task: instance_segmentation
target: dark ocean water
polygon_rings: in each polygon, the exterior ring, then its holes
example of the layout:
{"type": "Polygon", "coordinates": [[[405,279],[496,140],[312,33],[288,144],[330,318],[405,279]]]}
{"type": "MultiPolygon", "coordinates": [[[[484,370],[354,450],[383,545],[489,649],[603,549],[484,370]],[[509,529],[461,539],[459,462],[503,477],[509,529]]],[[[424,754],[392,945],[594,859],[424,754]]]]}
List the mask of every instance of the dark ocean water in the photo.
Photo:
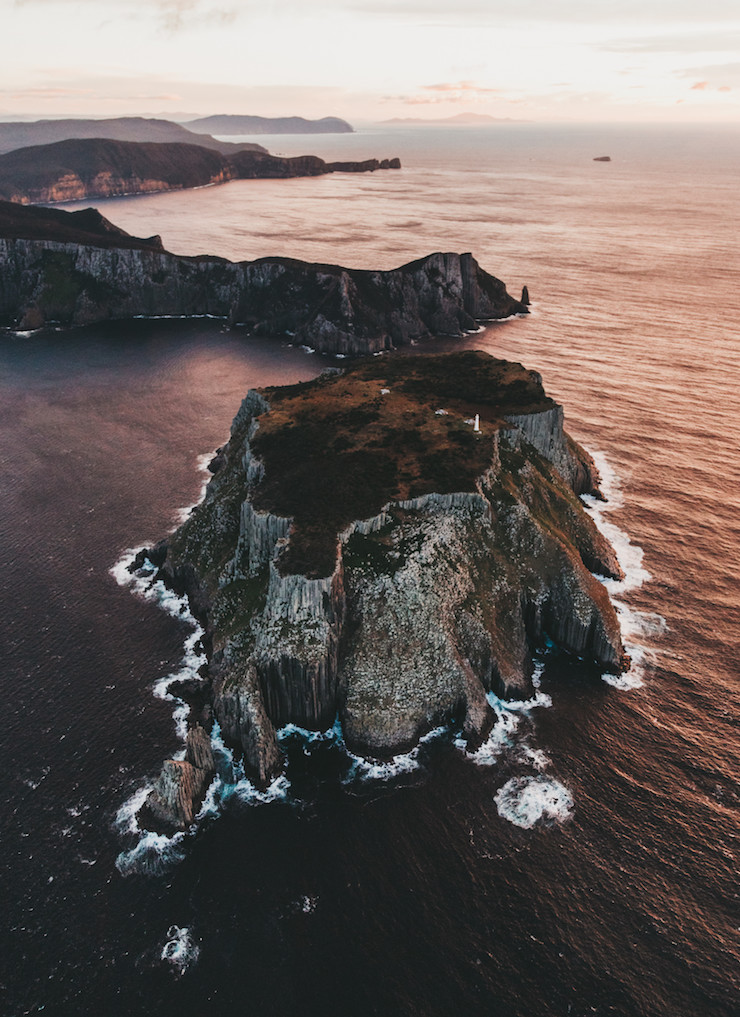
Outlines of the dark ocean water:
{"type": "MultiPolygon", "coordinates": [[[[101,203],[104,214],[133,233],[160,232],[171,250],[248,257],[275,254],[385,268],[436,250],[470,250],[514,292],[528,284],[534,313],[458,342],[436,339],[417,351],[475,346],[542,371],[548,392],[564,403],[568,429],[601,459],[611,501],[602,521],[611,526],[631,580],[617,596],[636,667],[616,688],[570,659],[546,656],[537,700],[504,709],[487,759],[470,760],[445,735],[429,741],[386,780],[351,764],[332,741],[288,737],[290,785],[260,804],[244,782],[220,789],[194,835],[177,843],[147,842],[125,828],[132,801],[179,745],[171,703],[153,695],[154,686],[183,665],[183,645],[193,628],[115,581],[111,571],[127,549],[163,536],[200,494],[202,456],[220,444],[247,387],[310,377],[334,360],[223,329],[219,322],[141,322],[0,338],[0,559],[3,719],[0,736],[3,924],[0,945],[0,1012],[60,1014],[409,1015],[727,1017],[740,1011],[738,551],[740,547],[740,320],[737,172],[740,134],[736,129],[573,129],[520,125],[490,130],[391,130],[306,140],[314,152],[333,158],[401,155],[403,171],[312,180],[236,182],[221,188],[101,203]]],[[[273,149],[297,155],[305,140],[280,138],[273,149]]]]}

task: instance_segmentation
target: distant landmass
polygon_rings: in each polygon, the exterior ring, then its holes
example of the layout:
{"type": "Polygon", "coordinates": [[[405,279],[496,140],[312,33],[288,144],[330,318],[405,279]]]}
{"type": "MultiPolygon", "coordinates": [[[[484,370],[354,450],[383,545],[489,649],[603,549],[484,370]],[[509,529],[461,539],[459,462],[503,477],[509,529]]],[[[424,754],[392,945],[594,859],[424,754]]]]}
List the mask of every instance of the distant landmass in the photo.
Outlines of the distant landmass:
{"type": "Polygon", "coordinates": [[[33,122],[0,122],[0,154],[31,146],[46,145],[71,139],[104,138],[121,141],[195,144],[224,154],[241,150],[266,151],[262,146],[252,143],[235,144],[216,140],[203,131],[196,134],[181,125],[167,120],[138,117],[122,117],[105,119],[68,119],[41,120],[33,122]]]}
{"type": "Polygon", "coordinates": [[[247,115],[214,115],[186,122],[185,126],[192,132],[225,135],[295,134],[354,133],[353,127],[345,120],[335,117],[327,117],[316,120],[309,120],[298,116],[271,118],[247,115]]]}
{"type": "Polygon", "coordinates": [[[511,118],[497,118],[486,114],[466,113],[462,113],[444,118],[427,118],[417,117],[401,118],[397,117],[380,122],[389,124],[396,123],[408,124],[451,125],[481,125],[495,123],[516,123],[527,122],[511,118]]]}
{"type": "Polygon", "coordinates": [[[222,183],[235,179],[278,178],[321,175],[336,172],[370,172],[380,169],[400,169],[400,161],[396,159],[328,163],[318,157],[309,155],[287,158],[271,155],[259,146],[254,150],[235,150],[227,155],[196,144],[136,142],[97,138],[74,139],[16,150],[0,155],[0,198],[22,204],[47,203],[177,190],[222,183]]]}

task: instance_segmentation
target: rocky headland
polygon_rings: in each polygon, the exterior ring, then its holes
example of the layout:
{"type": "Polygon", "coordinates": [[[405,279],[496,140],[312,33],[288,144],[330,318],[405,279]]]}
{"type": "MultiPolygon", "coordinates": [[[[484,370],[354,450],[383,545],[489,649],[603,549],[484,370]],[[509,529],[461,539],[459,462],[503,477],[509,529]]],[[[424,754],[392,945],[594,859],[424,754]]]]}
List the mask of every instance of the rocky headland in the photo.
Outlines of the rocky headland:
{"type": "Polygon", "coordinates": [[[76,325],[141,316],[218,316],[253,333],[286,337],[324,352],[348,354],[371,353],[404,345],[430,334],[458,335],[488,321],[528,312],[525,304],[509,295],[503,282],[485,272],[470,254],[437,253],[390,271],[355,270],[276,257],[236,263],[213,257],[180,257],[163,250],[160,237],[141,239],[129,236],[93,209],[73,213],[0,202],[0,324],[28,331],[50,323],[76,325]]]}
{"type": "Polygon", "coordinates": [[[194,144],[125,141],[100,138],[70,139],[50,144],[17,149],[0,156],[0,199],[26,204],[49,203],[150,193],[214,185],[240,179],[316,176],[338,172],[370,172],[383,169],[400,169],[400,160],[392,159],[328,163],[316,156],[281,157],[272,155],[259,146],[229,146],[234,151],[224,153],[198,144],[196,135],[191,135],[194,144]]]}
{"type": "Polygon", "coordinates": [[[522,697],[531,691],[532,653],[548,641],[604,671],[620,672],[626,665],[617,618],[604,586],[593,575],[622,576],[615,554],[582,506],[578,494],[596,491],[598,479],[591,458],[564,432],[562,408],[546,396],[539,374],[479,352],[369,358],[305,384],[248,392],[233,422],[230,439],[217,453],[205,499],[171,537],[139,556],[133,568],[156,566],[160,578],[187,598],[204,628],[208,662],[202,682],[181,692],[192,704],[185,760],[167,760],[148,805],[160,824],[183,828],[190,823],[214,771],[206,734],[215,719],[257,783],[268,783],[284,766],[275,731],[289,722],[315,731],[330,728],[338,717],[348,749],[380,760],[409,749],[439,724],[455,724],[473,748],[487,736],[495,718],[485,694],[522,697]]]}

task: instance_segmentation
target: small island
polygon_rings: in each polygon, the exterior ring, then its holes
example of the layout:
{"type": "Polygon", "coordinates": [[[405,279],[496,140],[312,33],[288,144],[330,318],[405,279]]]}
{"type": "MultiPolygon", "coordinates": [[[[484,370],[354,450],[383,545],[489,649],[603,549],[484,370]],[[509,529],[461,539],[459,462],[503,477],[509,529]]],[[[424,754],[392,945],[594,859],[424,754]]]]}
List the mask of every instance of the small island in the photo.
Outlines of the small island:
{"type": "Polygon", "coordinates": [[[563,431],[563,409],[546,395],[539,374],[475,351],[447,354],[367,358],[303,384],[248,392],[234,420],[228,443],[217,452],[205,498],[175,534],[138,556],[131,569],[151,570],[188,601],[204,628],[208,664],[201,681],[179,691],[191,704],[185,759],[167,760],[145,807],[155,826],[184,829],[191,824],[214,773],[209,731],[215,720],[258,784],[265,785],[284,767],[275,731],[288,723],[323,731],[338,721],[349,750],[381,760],[412,748],[431,728],[452,723],[473,748],[486,737],[496,718],[485,694],[522,697],[531,692],[532,654],[548,642],[593,664],[593,668],[617,673],[627,667],[615,610],[598,576],[622,577],[615,553],[584,509],[578,494],[597,491],[598,478],[591,458],[563,431]]]}

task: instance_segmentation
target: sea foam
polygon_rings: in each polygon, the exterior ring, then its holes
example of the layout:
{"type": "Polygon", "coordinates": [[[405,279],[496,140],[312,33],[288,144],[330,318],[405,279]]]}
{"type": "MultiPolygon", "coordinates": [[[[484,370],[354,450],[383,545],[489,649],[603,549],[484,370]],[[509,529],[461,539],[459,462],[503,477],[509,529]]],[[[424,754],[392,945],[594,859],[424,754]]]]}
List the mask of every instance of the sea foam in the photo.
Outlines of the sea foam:
{"type": "Polygon", "coordinates": [[[666,621],[659,615],[640,611],[624,603],[620,597],[639,588],[652,578],[643,561],[644,550],[632,542],[627,534],[608,518],[608,513],[625,504],[619,477],[602,452],[590,452],[601,475],[601,488],[607,502],[586,494],[581,498],[599,530],[615,549],[620,564],[625,574],[624,579],[617,580],[601,576],[597,577],[607,589],[619,619],[625,649],[632,661],[630,671],[619,675],[606,673],[601,676],[606,683],[623,690],[635,689],[642,686],[645,673],[645,665],[656,658],[656,650],[651,640],[667,631],[666,621]]]}
{"type": "Polygon", "coordinates": [[[522,829],[530,829],[540,822],[562,822],[570,818],[573,808],[573,799],[569,790],[560,782],[542,775],[514,777],[508,780],[496,794],[494,799],[500,816],[522,829]]]}
{"type": "Polygon", "coordinates": [[[166,941],[160,955],[161,960],[170,964],[175,974],[179,977],[193,964],[197,961],[200,951],[199,947],[193,937],[191,930],[187,927],[181,927],[174,925],[169,928],[166,941]]]}

